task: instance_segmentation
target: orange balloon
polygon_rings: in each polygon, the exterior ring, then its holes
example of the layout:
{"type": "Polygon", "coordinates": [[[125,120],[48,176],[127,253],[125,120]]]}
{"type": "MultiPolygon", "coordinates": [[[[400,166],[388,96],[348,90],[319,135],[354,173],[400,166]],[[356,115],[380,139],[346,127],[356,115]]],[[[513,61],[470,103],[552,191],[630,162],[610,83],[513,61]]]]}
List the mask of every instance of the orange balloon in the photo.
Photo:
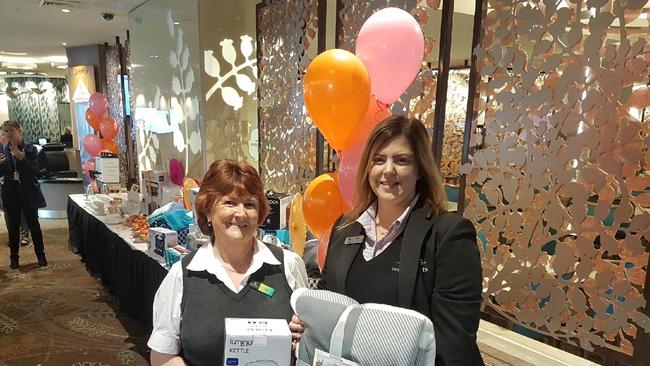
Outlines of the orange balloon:
{"type": "Polygon", "coordinates": [[[113,153],[116,154],[118,150],[118,146],[114,139],[102,139],[102,149],[108,150],[113,153]]]}
{"type": "Polygon", "coordinates": [[[307,225],[316,238],[320,238],[328,229],[332,227],[338,217],[347,210],[339,189],[337,173],[326,173],[315,178],[309,185],[304,193],[302,210],[305,221],[307,225]]]}
{"type": "Polygon", "coordinates": [[[85,113],[86,120],[91,127],[95,130],[98,130],[102,119],[101,116],[97,116],[89,109],[87,109],[85,113]]]}
{"type": "Polygon", "coordinates": [[[366,114],[350,136],[342,150],[345,155],[345,150],[359,142],[365,142],[376,125],[391,115],[388,105],[376,100],[374,96],[370,96],[370,102],[367,108],[366,114]]]}
{"type": "Polygon", "coordinates": [[[289,232],[292,250],[301,256],[303,256],[305,247],[306,235],[307,228],[305,222],[302,210],[303,202],[303,198],[301,193],[296,193],[290,204],[289,228],[289,232]]]}
{"type": "Polygon", "coordinates": [[[326,258],[329,245],[330,237],[332,228],[329,228],[319,239],[317,250],[317,262],[320,270],[322,270],[324,266],[326,258]]]}
{"type": "Polygon", "coordinates": [[[304,99],[307,110],[311,118],[332,147],[337,150],[342,150],[357,125],[365,115],[370,97],[370,82],[367,70],[362,61],[356,56],[348,51],[337,49],[332,49],[319,54],[308,66],[304,80],[304,99]]]}

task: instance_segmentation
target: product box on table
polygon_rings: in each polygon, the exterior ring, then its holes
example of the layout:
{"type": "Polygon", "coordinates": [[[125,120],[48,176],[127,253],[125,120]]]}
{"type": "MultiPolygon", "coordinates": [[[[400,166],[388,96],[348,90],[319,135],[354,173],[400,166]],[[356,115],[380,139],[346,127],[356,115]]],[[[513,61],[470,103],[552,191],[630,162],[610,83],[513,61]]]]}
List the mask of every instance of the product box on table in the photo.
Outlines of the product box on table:
{"type": "Polygon", "coordinates": [[[269,201],[270,209],[269,213],[261,228],[266,231],[273,231],[282,229],[287,227],[287,222],[289,205],[292,199],[292,195],[273,192],[269,192],[267,195],[267,200],[269,201]]]}
{"type": "Polygon", "coordinates": [[[225,333],[224,366],[265,365],[290,365],[291,335],[286,319],[271,319],[225,318],[225,333]]]}
{"type": "Polygon", "coordinates": [[[141,175],[142,181],[142,192],[145,198],[145,203],[148,209],[148,214],[167,203],[163,201],[163,191],[164,187],[169,181],[169,176],[167,172],[151,170],[146,171],[142,171],[141,175]]]}
{"type": "Polygon", "coordinates": [[[167,228],[159,227],[150,227],[148,232],[149,242],[149,250],[163,257],[165,256],[165,249],[168,247],[173,247],[178,245],[178,233],[175,231],[167,228]]]}

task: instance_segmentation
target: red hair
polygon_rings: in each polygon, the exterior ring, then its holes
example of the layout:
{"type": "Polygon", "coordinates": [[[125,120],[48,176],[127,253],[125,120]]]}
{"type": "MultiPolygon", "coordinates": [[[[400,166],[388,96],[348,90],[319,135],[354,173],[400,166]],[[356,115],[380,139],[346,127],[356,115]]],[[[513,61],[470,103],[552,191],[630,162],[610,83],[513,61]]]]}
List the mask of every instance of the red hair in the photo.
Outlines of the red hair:
{"type": "Polygon", "coordinates": [[[210,235],[214,241],[214,235],[212,229],[208,224],[208,213],[214,205],[215,201],[224,196],[233,194],[238,197],[255,197],[258,202],[258,225],[262,224],[268,215],[270,207],[263,190],[263,185],[260,177],[257,171],[251,165],[230,160],[216,160],[210,166],[202,180],[202,184],[196,199],[195,205],[197,217],[196,219],[201,230],[204,234],[210,235]]]}

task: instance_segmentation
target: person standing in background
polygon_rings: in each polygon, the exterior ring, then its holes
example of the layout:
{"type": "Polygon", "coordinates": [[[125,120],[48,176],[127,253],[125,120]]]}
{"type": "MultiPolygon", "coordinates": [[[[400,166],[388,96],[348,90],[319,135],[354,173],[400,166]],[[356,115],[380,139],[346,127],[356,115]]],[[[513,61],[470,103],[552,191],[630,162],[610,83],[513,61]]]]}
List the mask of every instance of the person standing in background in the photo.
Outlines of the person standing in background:
{"type": "Polygon", "coordinates": [[[72,147],[73,143],[73,138],[71,128],[67,125],[64,129],[64,133],[62,134],[60,138],[60,142],[65,144],[67,148],[68,147],[72,147]]]}
{"type": "Polygon", "coordinates": [[[43,237],[38,219],[38,208],[46,207],[46,203],[37,178],[38,166],[37,150],[35,146],[24,142],[21,125],[15,121],[5,121],[2,128],[7,140],[0,154],[0,175],[3,179],[1,197],[5,212],[10,248],[10,269],[17,269],[19,265],[19,244],[21,213],[23,213],[32,236],[35,252],[39,266],[46,266],[47,262],[44,251],[43,237]]]}
{"type": "MultiPolygon", "coordinates": [[[[25,246],[29,244],[29,232],[27,223],[24,214],[21,213],[21,217],[20,238],[21,238],[20,242],[21,246],[25,246]]],[[[5,135],[4,130],[0,129],[0,144],[0,148],[4,148],[4,145],[8,142],[6,134],[5,135]]],[[[0,177],[0,186],[3,182],[3,177],[0,177]]],[[[10,247],[9,241],[7,241],[7,247],[10,247]]],[[[6,222],[6,214],[5,216],[5,224],[6,222]]]]}

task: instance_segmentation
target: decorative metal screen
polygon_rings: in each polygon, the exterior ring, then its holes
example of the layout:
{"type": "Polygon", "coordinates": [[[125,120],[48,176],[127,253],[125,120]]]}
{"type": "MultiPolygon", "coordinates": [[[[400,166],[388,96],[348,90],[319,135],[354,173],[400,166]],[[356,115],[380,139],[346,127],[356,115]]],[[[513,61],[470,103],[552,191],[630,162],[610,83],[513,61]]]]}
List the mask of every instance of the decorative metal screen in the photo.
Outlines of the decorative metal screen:
{"type": "Polygon", "coordinates": [[[316,55],[316,40],[318,21],[318,1],[282,0],[261,6],[258,10],[257,19],[258,28],[257,37],[259,78],[260,172],[266,188],[280,192],[296,193],[303,190],[315,176],[316,168],[316,131],[307,115],[303,99],[303,77],[309,63],[316,55]]]}
{"type": "Polygon", "coordinates": [[[459,177],[460,164],[464,139],[465,122],[466,116],[468,95],[469,79],[469,69],[449,70],[447,97],[446,100],[446,112],[444,132],[444,137],[440,168],[441,172],[446,179],[459,177]]]}
{"type": "Polygon", "coordinates": [[[633,351],[633,340],[639,332],[650,331],[650,319],[641,311],[646,305],[643,295],[648,259],[648,238],[650,226],[650,178],[647,173],[650,162],[650,128],[631,113],[648,105],[648,21],[639,17],[646,1],[629,0],[545,1],[488,1],[490,10],[483,22],[480,46],[475,49],[480,77],[474,127],[484,120],[483,133],[473,136],[474,150],[462,171],[468,175],[466,194],[469,202],[464,214],[477,225],[483,257],[485,304],[516,323],[589,350],[603,346],[631,355],[633,351]]]}
{"type": "Polygon", "coordinates": [[[438,64],[438,43],[433,35],[433,31],[440,28],[440,24],[434,24],[433,13],[441,8],[441,1],[391,0],[373,1],[351,0],[338,0],[340,11],[338,15],[341,27],[338,31],[337,47],[343,49],[354,52],[356,38],[364,22],[375,12],[387,7],[396,7],[411,13],[422,27],[425,38],[425,61],[416,79],[398,101],[391,106],[391,112],[396,113],[406,113],[410,116],[421,119],[425,124],[430,135],[433,128],[433,122],[435,106],[436,84],[436,78],[434,69],[438,64]]]}
{"type": "Polygon", "coordinates": [[[108,112],[109,116],[115,120],[119,127],[119,132],[114,139],[118,146],[120,165],[120,181],[127,183],[127,168],[128,164],[126,150],[127,152],[125,137],[124,113],[122,95],[122,87],[120,79],[121,71],[119,45],[114,46],[107,46],[105,54],[106,58],[107,95],[109,101],[108,112]]]}

